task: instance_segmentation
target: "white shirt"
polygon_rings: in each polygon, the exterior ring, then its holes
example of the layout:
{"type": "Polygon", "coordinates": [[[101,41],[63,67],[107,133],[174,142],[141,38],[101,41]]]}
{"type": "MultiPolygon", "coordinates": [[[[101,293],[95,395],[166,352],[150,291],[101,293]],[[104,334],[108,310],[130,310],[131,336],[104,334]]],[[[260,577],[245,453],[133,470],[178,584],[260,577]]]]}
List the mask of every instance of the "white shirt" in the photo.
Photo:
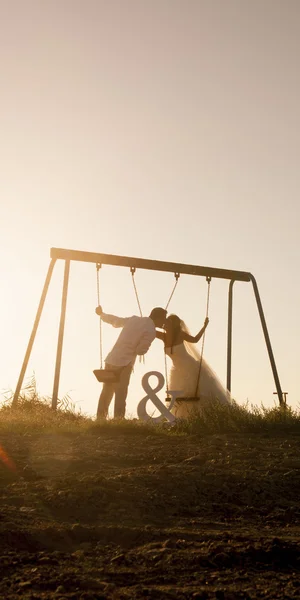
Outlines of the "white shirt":
{"type": "Polygon", "coordinates": [[[123,328],[114,346],[107,356],[105,362],[114,366],[125,366],[130,363],[134,364],[137,355],[143,355],[147,352],[156,336],[156,329],[153,320],[149,317],[144,317],[134,316],[126,318],[118,317],[113,315],[102,313],[101,317],[103,321],[108,323],[117,328],[121,327],[123,328]]]}

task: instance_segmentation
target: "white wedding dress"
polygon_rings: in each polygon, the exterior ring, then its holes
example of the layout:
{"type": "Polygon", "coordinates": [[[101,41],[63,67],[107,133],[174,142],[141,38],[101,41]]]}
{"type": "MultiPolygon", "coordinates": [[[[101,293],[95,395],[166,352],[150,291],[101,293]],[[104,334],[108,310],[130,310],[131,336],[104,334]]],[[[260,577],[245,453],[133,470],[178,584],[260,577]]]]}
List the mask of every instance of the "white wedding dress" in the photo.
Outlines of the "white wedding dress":
{"type": "Polygon", "coordinates": [[[194,345],[185,341],[184,342],[173,346],[172,348],[165,348],[165,353],[172,359],[172,365],[168,381],[168,386],[169,390],[180,390],[179,397],[188,398],[194,398],[194,400],[176,400],[171,409],[171,413],[177,417],[184,418],[188,417],[190,413],[195,411],[200,412],[204,405],[214,399],[218,400],[222,404],[231,404],[230,394],[224,387],[214,372],[202,356],[202,360],[199,383],[196,391],[197,382],[201,357],[194,345]]]}

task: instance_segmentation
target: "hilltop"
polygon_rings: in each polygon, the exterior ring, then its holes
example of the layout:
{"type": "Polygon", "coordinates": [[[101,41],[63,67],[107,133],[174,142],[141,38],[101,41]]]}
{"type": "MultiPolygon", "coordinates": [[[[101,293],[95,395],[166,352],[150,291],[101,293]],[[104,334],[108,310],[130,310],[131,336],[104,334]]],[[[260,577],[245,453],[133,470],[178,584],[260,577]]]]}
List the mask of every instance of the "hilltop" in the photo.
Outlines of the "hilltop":
{"type": "Polygon", "coordinates": [[[278,427],[247,431],[209,433],[182,430],[174,431],[133,422],[97,425],[82,417],[44,415],[38,418],[27,410],[26,416],[0,410],[1,460],[0,464],[1,486],[0,547],[1,560],[0,598],[32,600],[49,599],[105,599],[172,598],[232,600],[300,598],[300,429],[295,425],[290,430],[278,427]]]}

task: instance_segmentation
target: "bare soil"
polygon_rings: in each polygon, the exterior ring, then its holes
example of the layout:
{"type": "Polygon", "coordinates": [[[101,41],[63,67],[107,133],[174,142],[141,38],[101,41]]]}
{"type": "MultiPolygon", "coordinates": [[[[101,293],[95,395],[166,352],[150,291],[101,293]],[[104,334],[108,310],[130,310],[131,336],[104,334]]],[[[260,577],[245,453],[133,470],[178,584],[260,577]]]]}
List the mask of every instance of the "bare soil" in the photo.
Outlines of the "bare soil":
{"type": "Polygon", "coordinates": [[[61,434],[45,433],[22,434],[7,432],[1,436],[0,484],[0,599],[81,599],[180,599],[215,600],[300,599],[300,437],[236,434],[199,437],[117,431],[104,432],[95,428],[89,432],[61,434]]]}

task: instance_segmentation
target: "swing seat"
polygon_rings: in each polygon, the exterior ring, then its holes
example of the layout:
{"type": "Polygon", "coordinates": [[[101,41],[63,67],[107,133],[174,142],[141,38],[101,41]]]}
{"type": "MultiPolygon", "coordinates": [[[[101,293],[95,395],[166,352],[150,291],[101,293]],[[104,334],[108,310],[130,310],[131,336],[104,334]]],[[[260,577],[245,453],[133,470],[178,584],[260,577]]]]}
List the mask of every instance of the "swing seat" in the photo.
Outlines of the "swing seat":
{"type": "Polygon", "coordinates": [[[190,402],[199,401],[200,399],[200,397],[178,397],[177,396],[176,401],[183,402],[190,402]]]}
{"type": "Polygon", "coordinates": [[[107,369],[98,369],[93,371],[94,374],[99,383],[115,383],[119,381],[120,376],[120,372],[107,369]]]}
{"type": "MultiPolygon", "coordinates": [[[[182,402],[191,402],[198,401],[201,399],[198,397],[178,397],[180,396],[176,397],[176,403],[177,401],[182,402]]],[[[165,400],[166,404],[167,402],[170,403],[171,401],[171,397],[166,397],[165,400]]]]}

